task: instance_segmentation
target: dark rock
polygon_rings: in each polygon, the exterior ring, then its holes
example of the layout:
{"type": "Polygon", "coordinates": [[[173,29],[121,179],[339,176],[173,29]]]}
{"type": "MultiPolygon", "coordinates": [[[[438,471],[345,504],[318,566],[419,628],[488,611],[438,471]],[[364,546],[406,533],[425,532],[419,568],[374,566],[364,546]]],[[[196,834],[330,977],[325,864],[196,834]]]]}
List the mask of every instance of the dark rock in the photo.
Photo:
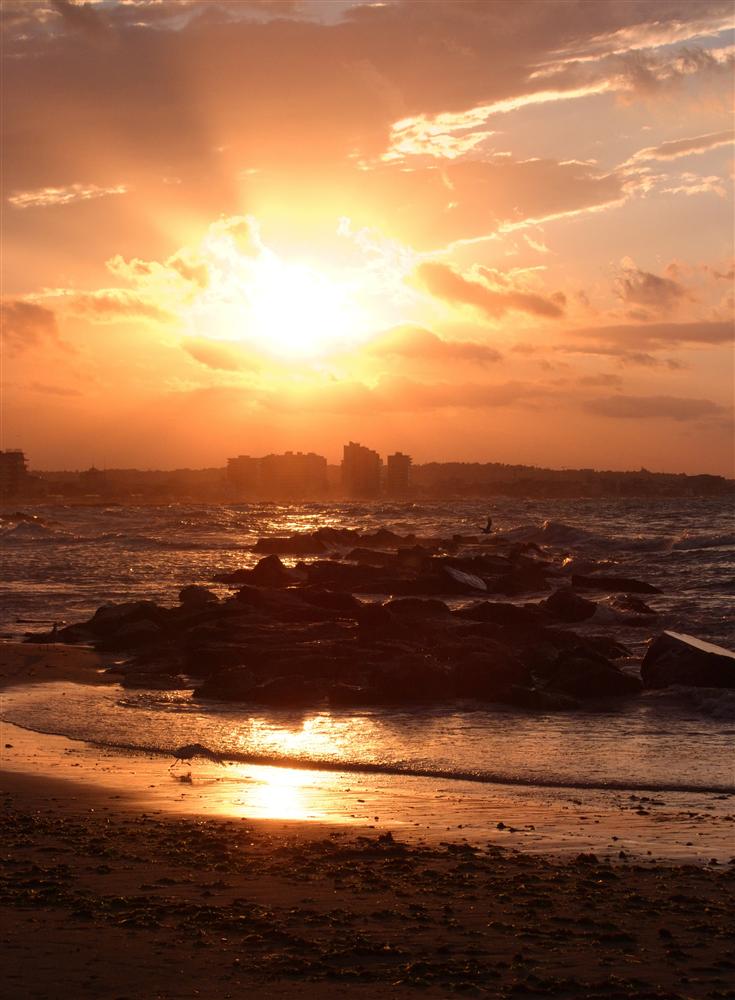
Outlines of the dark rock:
{"type": "Polygon", "coordinates": [[[423,599],[415,597],[404,597],[386,602],[383,609],[400,618],[420,620],[441,618],[450,619],[451,613],[445,602],[435,599],[423,599]]]}
{"type": "Polygon", "coordinates": [[[241,666],[222,670],[205,680],[193,693],[197,697],[244,701],[252,700],[253,693],[256,688],[256,682],[251,672],[241,666]]]}
{"type": "Polygon", "coordinates": [[[496,578],[494,585],[490,590],[510,596],[548,590],[550,585],[546,576],[546,570],[543,564],[536,565],[529,561],[526,565],[519,566],[496,578]]]}
{"type": "Polygon", "coordinates": [[[162,631],[159,625],[146,619],[142,619],[123,624],[112,632],[98,637],[96,643],[97,648],[102,651],[127,650],[156,643],[162,636],[162,631]]]}
{"type": "Polygon", "coordinates": [[[206,587],[197,585],[189,585],[181,589],[179,593],[179,603],[188,607],[199,607],[213,603],[218,603],[218,599],[216,595],[206,587]]]}
{"type": "Polygon", "coordinates": [[[549,619],[536,605],[517,605],[501,602],[483,602],[467,607],[462,608],[453,614],[458,617],[475,621],[488,622],[514,628],[534,628],[544,624],[549,619]]]}
{"type": "Polygon", "coordinates": [[[260,538],[253,547],[253,551],[271,554],[294,555],[315,555],[327,552],[328,546],[323,539],[311,534],[296,534],[289,537],[270,537],[260,538]]]}
{"type": "Polygon", "coordinates": [[[498,645],[493,652],[471,653],[460,659],[454,670],[456,692],[459,697],[490,701],[505,700],[514,687],[531,685],[530,673],[522,663],[504,648],[498,645]]]}
{"type": "Polygon", "coordinates": [[[642,662],[641,677],[645,688],[661,688],[676,684],[707,687],[735,688],[735,653],[685,634],[666,631],[655,637],[642,662]]]}
{"type": "Polygon", "coordinates": [[[568,650],[560,653],[548,684],[553,690],[582,699],[591,699],[631,695],[640,690],[641,684],[638,678],[625,673],[604,657],[585,650],[568,650]]]}
{"type": "Polygon", "coordinates": [[[627,593],[638,593],[659,594],[663,593],[660,589],[648,583],[629,578],[616,576],[572,574],[571,580],[574,587],[582,589],[592,589],[610,592],[627,593]]]}
{"type": "Polygon", "coordinates": [[[168,612],[151,601],[139,601],[115,605],[113,604],[101,606],[84,626],[96,635],[104,635],[116,632],[123,627],[143,620],[158,624],[164,622],[168,612]]]}
{"type": "Polygon", "coordinates": [[[252,570],[250,576],[250,582],[257,586],[279,588],[288,586],[298,581],[298,575],[286,568],[277,555],[273,554],[261,559],[252,570]]]}
{"type": "Polygon", "coordinates": [[[301,708],[310,707],[325,697],[326,691],[326,686],[318,680],[313,679],[298,675],[292,675],[273,678],[255,687],[252,692],[251,698],[253,702],[269,706],[301,708]]]}
{"type": "Polygon", "coordinates": [[[596,603],[588,600],[575,593],[571,588],[564,587],[556,591],[541,604],[555,620],[572,623],[583,621],[592,617],[597,607],[596,603]]]}

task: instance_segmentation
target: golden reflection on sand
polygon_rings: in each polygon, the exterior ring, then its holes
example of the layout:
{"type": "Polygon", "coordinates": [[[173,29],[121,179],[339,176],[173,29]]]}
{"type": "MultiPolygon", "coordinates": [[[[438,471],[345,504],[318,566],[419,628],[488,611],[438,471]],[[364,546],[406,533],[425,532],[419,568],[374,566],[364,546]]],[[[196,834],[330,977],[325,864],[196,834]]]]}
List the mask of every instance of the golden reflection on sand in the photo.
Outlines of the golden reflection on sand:
{"type": "Polygon", "coordinates": [[[332,822],[351,822],[349,818],[342,813],[337,805],[337,800],[343,798],[337,785],[340,775],[327,772],[316,773],[294,768],[235,766],[229,777],[241,782],[240,791],[244,794],[232,803],[232,815],[268,819],[315,821],[328,819],[332,822]]]}

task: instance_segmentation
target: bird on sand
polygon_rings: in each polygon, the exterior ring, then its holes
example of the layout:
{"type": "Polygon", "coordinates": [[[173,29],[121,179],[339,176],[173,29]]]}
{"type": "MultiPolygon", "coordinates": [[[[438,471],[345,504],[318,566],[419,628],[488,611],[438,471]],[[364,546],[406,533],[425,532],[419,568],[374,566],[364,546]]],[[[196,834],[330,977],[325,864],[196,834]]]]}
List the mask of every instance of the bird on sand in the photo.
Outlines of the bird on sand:
{"type": "Polygon", "coordinates": [[[482,528],[481,531],[483,534],[490,535],[492,528],[492,518],[488,516],[487,523],[486,527],[482,528]]]}
{"type": "Polygon", "coordinates": [[[214,751],[199,743],[195,743],[181,746],[172,751],[172,755],[175,759],[168,769],[170,769],[185,761],[189,761],[195,758],[202,758],[219,764],[225,767],[225,761],[222,755],[214,751]]]}

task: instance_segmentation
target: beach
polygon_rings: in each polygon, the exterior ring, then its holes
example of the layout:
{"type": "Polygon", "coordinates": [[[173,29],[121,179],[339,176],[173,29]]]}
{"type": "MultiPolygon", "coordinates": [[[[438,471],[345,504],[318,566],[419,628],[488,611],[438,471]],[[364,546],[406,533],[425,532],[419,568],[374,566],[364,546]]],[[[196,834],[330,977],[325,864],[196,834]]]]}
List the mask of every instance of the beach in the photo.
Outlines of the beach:
{"type": "MultiPolygon", "coordinates": [[[[60,737],[34,733],[3,725],[2,816],[4,845],[2,909],[6,995],[15,999],[69,995],[109,998],[291,996],[296,988],[314,997],[361,996],[446,995],[632,997],[732,997],[732,824],[723,818],[673,816],[638,798],[625,813],[611,805],[595,814],[581,799],[567,805],[563,825],[538,806],[501,789],[493,806],[506,816],[492,837],[475,838],[460,822],[449,828],[346,814],[355,804],[343,787],[342,812],[334,804],[341,789],[314,794],[307,808],[332,801],[319,818],[269,818],[235,814],[211,764],[169,774],[166,759],[118,756],[115,765],[99,749],[60,737]],[[683,863],[676,842],[700,833],[696,863],[683,863]],[[532,812],[542,831],[527,830],[532,812]],[[633,837],[630,823],[643,823],[633,837]]],[[[2,649],[3,683],[15,686],[52,674],[54,681],[100,680],[100,663],[91,651],[7,645],[2,649]]],[[[401,795],[383,788],[372,799],[400,819],[401,795]]],[[[251,775],[242,785],[263,785],[251,775]]]]}

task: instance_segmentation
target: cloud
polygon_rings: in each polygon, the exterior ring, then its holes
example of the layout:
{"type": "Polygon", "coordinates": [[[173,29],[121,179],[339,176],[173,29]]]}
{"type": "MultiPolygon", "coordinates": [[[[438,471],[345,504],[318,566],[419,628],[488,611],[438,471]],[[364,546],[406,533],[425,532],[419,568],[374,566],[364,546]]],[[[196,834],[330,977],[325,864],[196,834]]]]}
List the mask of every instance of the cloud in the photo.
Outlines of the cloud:
{"type": "Polygon", "coordinates": [[[133,291],[122,289],[112,288],[86,292],[64,289],[49,290],[44,293],[45,297],[56,298],[65,311],[99,322],[114,322],[134,319],[166,322],[172,320],[172,315],[149,299],[133,291]]]}
{"type": "Polygon", "coordinates": [[[537,294],[516,290],[502,290],[493,288],[483,281],[469,279],[464,277],[449,265],[433,262],[428,262],[418,266],[416,274],[421,284],[434,296],[455,305],[466,305],[477,309],[489,318],[496,318],[510,311],[524,312],[537,316],[549,318],[558,318],[564,315],[564,297],[547,298],[537,294]]]}
{"type": "Polygon", "coordinates": [[[47,384],[36,382],[32,382],[28,387],[31,391],[47,395],[67,397],[81,396],[83,394],[77,389],[47,384]]]}
{"type": "Polygon", "coordinates": [[[661,188],[662,193],[669,194],[691,196],[699,194],[715,194],[721,198],[726,198],[727,192],[724,178],[717,175],[704,176],[691,173],[684,173],[671,180],[670,184],[661,188]]]}
{"type": "Polygon", "coordinates": [[[643,324],[626,324],[579,328],[569,331],[576,336],[604,344],[621,346],[628,350],[657,350],[666,349],[679,345],[709,345],[716,346],[732,343],[735,330],[732,321],[703,321],[682,323],[666,322],[643,324]]]}
{"type": "Polygon", "coordinates": [[[623,385],[623,379],[619,375],[612,373],[601,373],[594,375],[580,376],[577,381],[580,385],[587,386],[598,387],[602,386],[619,387],[623,385]]]}
{"type": "Polygon", "coordinates": [[[691,155],[700,155],[712,149],[731,144],[735,138],[735,129],[728,129],[723,131],[711,133],[694,137],[664,142],[656,146],[644,148],[635,153],[628,162],[633,163],[642,161],[655,160],[668,161],[691,155]]]}
{"type": "Polygon", "coordinates": [[[487,344],[473,341],[445,340],[431,331],[417,327],[399,327],[383,335],[370,343],[366,349],[369,353],[381,356],[403,358],[420,362],[440,363],[445,361],[462,362],[483,365],[501,360],[502,356],[499,351],[487,344]]]}
{"type": "Polygon", "coordinates": [[[689,398],[662,396],[638,396],[618,395],[611,397],[589,400],[584,404],[584,408],[592,414],[620,419],[668,419],[680,422],[696,420],[705,417],[721,416],[726,413],[725,408],[710,400],[689,398]]]}
{"type": "Polygon", "coordinates": [[[212,369],[230,371],[252,370],[256,368],[255,363],[247,357],[241,347],[234,345],[208,340],[204,338],[189,338],[182,343],[183,349],[193,358],[201,364],[212,369]]]}
{"type": "Polygon", "coordinates": [[[3,342],[10,352],[16,353],[50,343],[66,351],[72,350],[60,337],[55,313],[46,307],[20,300],[8,300],[0,303],[0,326],[3,342]]]}
{"type": "Polygon", "coordinates": [[[622,301],[626,304],[636,304],[660,313],[665,313],[676,308],[685,301],[693,298],[684,285],[670,277],[664,277],[639,269],[630,258],[624,258],[621,273],[615,282],[615,290],[622,301]]]}
{"type": "Polygon", "coordinates": [[[113,195],[119,195],[128,193],[128,188],[122,184],[107,187],[90,184],[76,183],[61,187],[45,187],[33,190],[20,191],[8,197],[8,202],[14,207],[20,209],[61,206],[81,201],[87,201],[113,195]]]}

